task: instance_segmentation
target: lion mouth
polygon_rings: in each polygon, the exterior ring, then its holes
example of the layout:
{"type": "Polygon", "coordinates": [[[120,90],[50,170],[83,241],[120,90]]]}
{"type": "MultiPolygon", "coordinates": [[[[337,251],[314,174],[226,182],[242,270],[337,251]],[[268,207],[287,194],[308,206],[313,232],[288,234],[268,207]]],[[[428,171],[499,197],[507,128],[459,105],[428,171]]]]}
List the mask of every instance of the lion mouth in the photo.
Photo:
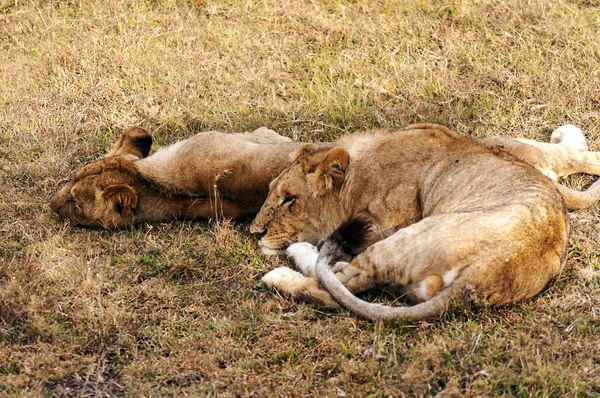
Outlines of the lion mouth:
{"type": "Polygon", "coordinates": [[[270,244],[268,243],[270,242],[265,242],[262,238],[258,243],[262,253],[266,255],[270,255],[272,256],[282,254],[285,250],[291,243],[292,242],[282,242],[282,244],[276,244],[278,245],[270,244]]]}

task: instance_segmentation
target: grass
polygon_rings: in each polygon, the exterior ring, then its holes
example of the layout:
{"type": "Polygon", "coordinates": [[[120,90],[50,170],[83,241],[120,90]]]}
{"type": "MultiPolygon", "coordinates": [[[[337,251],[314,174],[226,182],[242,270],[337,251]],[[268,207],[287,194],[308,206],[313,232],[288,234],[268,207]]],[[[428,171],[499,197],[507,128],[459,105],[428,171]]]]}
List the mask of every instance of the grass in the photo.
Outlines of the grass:
{"type": "MultiPolygon", "coordinates": [[[[142,226],[112,232],[71,228],[50,214],[48,200],[60,181],[75,168],[101,157],[125,125],[140,124],[152,130],[158,143],[167,144],[202,130],[243,131],[266,125],[296,140],[329,140],[357,129],[425,121],[437,122],[474,137],[498,134],[547,140],[554,127],[570,122],[584,129],[594,150],[600,149],[600,6],[597,1],[360,1],[174,1],[40,1],[0,0],[0,325],[0,394],[15,396],[267,396],[600,396],[600,261],[598,208],[571,213],[571,253],[565,272],[534,299],[506,308],[488,309],[468,305],[434,322],[374,323],[355,318],[344,311],[326,313],[305,304],[293,302],[262,286],[260,275],[284,261],[261,256],[246,223],[212,222],[182,222],[142,226]]],[[[569,182],[577,186],[587,180],[575,179],[569,182]]]]}

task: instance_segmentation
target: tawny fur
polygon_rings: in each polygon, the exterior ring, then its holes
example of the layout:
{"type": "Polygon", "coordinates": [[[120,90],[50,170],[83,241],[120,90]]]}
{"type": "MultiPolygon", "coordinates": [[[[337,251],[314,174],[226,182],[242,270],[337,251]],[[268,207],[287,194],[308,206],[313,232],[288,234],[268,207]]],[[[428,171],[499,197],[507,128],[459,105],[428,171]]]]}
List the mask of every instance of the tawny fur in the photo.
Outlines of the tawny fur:
{"type": "Polygon", "coordinates": [[[177,218],[241,218],[255,215],[266,198],[270,181],[290,163],[290,154],[302,146],[264,127],[251,133],[229,134],[213,131],[200,133],[166,148],[160,149],[152,156],[147,157],[152,141],[150,134],[142,128],[132,127],[125,131],[104,159],[86,166],[76,172],[76,176],[54,195],[50,203],[51,208],[74,225],[108,228],[120,227],[146,221],[153,222],[167,221],[177,218]]]}
{"type": "Polygon", "coordinates": [[[591,152],[587,150],[587,145],[580,130],[574,126],[568,125],[561,127],[554,131],[551,138],[552,143],[545,143],[523,138],[512,139],[496,136],[488,137],[477,141],[487,147],[503,150],[511,154],[534,167],[554,181],[566,204],[568,209],[580,209],[592,206],[600,199],[600,179],[584,191],[575,190],[558,183],[558,178],[576,173],[585,173],[595,175],[600,175],[600,152],[591,152]]]}
{"type": "MultiPolygon", "coordinates": [[[[103,160],[87,166],[78,171],[75,179],[61,189],[51,200],[51,208],[76,225],[112,228],[144,221],[165,221],[175,218],[210,218],[219,217],[234,218],[254,216],[267,195],[267,185],[289,162],[288,153],[295,152],[295,158],[315,146],[295,143],[266,128],[243,134],[225,134],[217,132],[205,132],[157,151],[154,155],[148,157],[152,141],[150,134],[140,127],[133,127],[126,130],[103,160]]],[[[575,147],[587,147],[581,131],[573,126],[564,126],[553,133],[552,140],[572,149],[566,150],[562,147],[530,141],[528,145],[509,139],[499,137],[489,145],[502,146],[549,175],[548,167],[560,166],[553,173],[560,175],[565,169],[558,160],[595,160],[599,157],[596,153],[571,150],[575,147]],[[546,160],[549,154],[554,154],[550,161],[546,160]],[[540,148],[529,148],[539,144],[540,148]]],[[[582,193],[563,186],[558,186],[569,207],[579,208],[593,205],[600,196],[600,182],[582,193]]],[[[335,180],[335,173],[322,179],[322,188],[331,188],[335,180]]],[[[318,144],[323,148],[331,144],[318,144]]]]}
{"type": "MultiPolygon", "coordinates": [[[[564,266],[569,235],[565,204],[554,183],[533,167],[506,152],[480,145],[441,126],[422,124],[395,131],[375,131],[342,137],[332,149],[308,148],[272,183],[267,200],[251,226],[253,232],[264,234],[260,245],[272,250],[279,250],[296,241],[317,242],[327,238],[346,218],[359,217],[369,220],[382,238],[348,263],[338,263],[327,240],[321,249],[316,266],[316,274],[323,287],[314,284],[314,279],[298,275],[293,275],[293,287],[288,293],[301,291],[304,297],[313,295],[325,303],[324,292],[354,312],[371,319],[396,318],[400,317],[414,319],[438,315],[446,309],[457,292],[466,287],[474,287],[478,297],[489,304],[501,305],[525,299],[537,294],[564,266]],[[410,298],[423,303],[410,307],[390,307],[366,303],[353,294],[384,284],[402,285],[410,298]]],[[[291,281],[285,275],[270,284],[281,289],[291,281]]]]}

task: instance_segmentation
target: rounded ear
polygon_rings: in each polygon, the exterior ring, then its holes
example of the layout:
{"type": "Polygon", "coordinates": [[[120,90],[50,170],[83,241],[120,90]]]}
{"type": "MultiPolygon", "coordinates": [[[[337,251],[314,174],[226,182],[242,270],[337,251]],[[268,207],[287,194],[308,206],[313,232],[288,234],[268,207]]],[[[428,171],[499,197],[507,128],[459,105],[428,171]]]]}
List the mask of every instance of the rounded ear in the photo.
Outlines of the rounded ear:
{"type": "Polygon", "coordinates": [[[123,217],[133,216],[138,203],[138,195],[135,189],[131,186],[122,184],[123,185],[113,185],[103,190],[100,194],[100,199],[106,209],[111,209],[117,212],[123,217]]]}
{"type": "Polygon", "coordinates": [[[310,143],[306,143],[306,144],[301,145],[299,149],[289,155],[292,162],[295,161],[301,157],[305,155],[316,151],[319,148],[314,144],[310,143]]]}
{"type": "Polygon", "coordinates": [[[122,135],[105,156],[106,157],[132,155],[138,158],[144,158],[148,156],[152,143],[152,138],[150,133],[146,130],[140,127],[134,126],[136,127],[130,127],[123,131],[122,135]]]}
{"type": "Polygon", "coordinates": [[[314,173],[315,192],[319,195],[323,195],[330,191],[338,191],[341,187],[345,177],[345,173],[349,163],[349,153],[343,148],[338,148],[331,149],[317,167],[314,173]]]}

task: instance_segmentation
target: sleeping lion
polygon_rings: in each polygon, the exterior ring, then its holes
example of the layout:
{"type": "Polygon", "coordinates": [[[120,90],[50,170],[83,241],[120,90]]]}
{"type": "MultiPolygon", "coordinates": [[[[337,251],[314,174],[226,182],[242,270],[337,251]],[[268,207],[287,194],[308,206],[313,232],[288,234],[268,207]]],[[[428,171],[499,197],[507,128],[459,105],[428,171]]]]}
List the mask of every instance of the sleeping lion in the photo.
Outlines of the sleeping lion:
{"type": "MultiPolygon", "coordinates": [[[[128,128],[103,159],[82,168],[75,173],[75,177],[60,189],[50,201],[50,208],[73,225],[106,228],[115,228],[142,222],[158,222],[181,218],[241,218],[255,216],[267,196],[269,182],[291,163],[290,155],[302,145],[265,128],[243,134],[227,134],[213,131],[200,133],[166,148],[159,149],[154,155],[148,156],[152,143],[151,134],[140,127],[128,128]]],[[[484,145],[496,147],[509,152],[534,166],[552,178],[578,171],[599,174],[598,166],[589,162],[599,157],[596,153],[588,152],[582,132],[573,126],[564,126],[553,133],[550,144],[528,140],[491,137],[481,141],[484,145]]],[[[600,196],[600,187],[596,184],[586,191],[581,192],[558,186],[570,209],[592,206],[600,196]]],[[[317,145],[328,147],[333,144],[325,143],[317,145]]]]}
{"type": "MultiPolygon", "coordinates": [[[[497,137],[484,140],[479,144],[438,125],[420,124],[392,131],[378,130],[341,137],[332,148],[319,148],[308,144],[299,149],[293,162],[271,183],[268,197],[251,226],[251,231],[261,237],[259,244],[267,254],[285,250],[302,273],[283,267],[270,271],[263,279],[267,284],[293,296],[308,298],[327,306],[339,304],[368,319],[420,319],[442,314],[462,289],[474,289],[476,296],[490,305],[503,305],[532,297],[563,269],[569,236],[565,202],[573,208],[591,204],[586,196],[548,179],[580,170],[597,174],[600,170],[600,155],[566,145],[521,142],[497,137]],[[418,305],[394,307],[365,302],[354,295],[379,285],[400,286],[404,294],[418,305]],[[312,245],[324,240],[319,251],[312,245]]],[[[598,183],[590,190],[597,200],[598,183]]]]}
{"type": "Polygon", "coordinates": [[[289,155],[301,145],[264,127],[250,133],[227,134],[215,131],[203,132],[164,148],[149,156],[152,140],[150,133],[139,127],[132,127],[124,131],[122,136],[102,160],[88,165],[77,171],[74,178],[65,185],[51,198],[50,208],[73,225],[92,227],[115,228],[146,221],[153,222],[167,221],[178,218],[241,218],[255,215],[266,198],[269,183],[290,163],[289,155]]]}

